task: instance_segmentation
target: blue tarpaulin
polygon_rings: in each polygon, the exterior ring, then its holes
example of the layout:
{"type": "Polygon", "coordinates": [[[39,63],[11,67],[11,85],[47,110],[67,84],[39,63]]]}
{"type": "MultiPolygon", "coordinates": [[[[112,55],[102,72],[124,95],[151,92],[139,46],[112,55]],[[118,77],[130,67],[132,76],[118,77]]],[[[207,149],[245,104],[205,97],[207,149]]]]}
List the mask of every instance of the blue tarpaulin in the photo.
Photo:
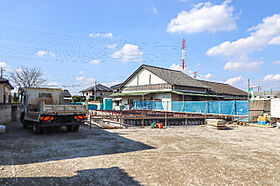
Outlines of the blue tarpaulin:
{"type": "Polygon", "coordinates": [[[168,101],[164,102],[148,101],[135,101],[133,105],[132,109],[137,110],[149,110],[170,111],[184,112],[199,113],[221,114],[232,115],[248,115],[248,101],[185,101],[187,102],[181,101],[177,101],[179,102],[174,101],[170,102],[168,101]]]}

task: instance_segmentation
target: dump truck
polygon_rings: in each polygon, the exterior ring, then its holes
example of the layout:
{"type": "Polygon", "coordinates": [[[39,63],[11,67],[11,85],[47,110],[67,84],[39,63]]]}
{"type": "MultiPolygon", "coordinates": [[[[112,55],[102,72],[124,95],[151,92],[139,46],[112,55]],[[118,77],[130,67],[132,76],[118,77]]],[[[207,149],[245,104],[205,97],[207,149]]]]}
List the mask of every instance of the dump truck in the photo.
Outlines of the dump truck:
{"type": "Polygon", "coordinates": [[[43,133],[47,127],[59,127],[66,126],[68,132],[78,132],[80,125],[86,118],[86,114],[87,110],[85,105],[76,105],[64,104],[64,93],[63,89],[57,88],[25,88],[20,90],[21,100],[21,122],[24,128],[31,126],[35,134],[39,134],[43,133]]]}

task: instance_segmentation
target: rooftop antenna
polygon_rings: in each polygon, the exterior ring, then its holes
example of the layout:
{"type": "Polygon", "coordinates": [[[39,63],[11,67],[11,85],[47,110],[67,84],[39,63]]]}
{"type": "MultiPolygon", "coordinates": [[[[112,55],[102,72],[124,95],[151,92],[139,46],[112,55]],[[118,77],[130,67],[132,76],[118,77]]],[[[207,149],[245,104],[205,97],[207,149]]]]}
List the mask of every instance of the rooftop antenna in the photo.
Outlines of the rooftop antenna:
{"type": "Polygon", "coordinates": [[[182,47],[181,51],[182,57],[181,55],[182,66],[183,72],[185,69],[185,40],[183,37],[182,43],[182,47]]]}
{"type": "Polygon", "coordinates": [[[198,75],[197,76],[198,72],[197,71],[192,73],[194,74],[193,77],[195,79],[197,79],[198,75]]]}

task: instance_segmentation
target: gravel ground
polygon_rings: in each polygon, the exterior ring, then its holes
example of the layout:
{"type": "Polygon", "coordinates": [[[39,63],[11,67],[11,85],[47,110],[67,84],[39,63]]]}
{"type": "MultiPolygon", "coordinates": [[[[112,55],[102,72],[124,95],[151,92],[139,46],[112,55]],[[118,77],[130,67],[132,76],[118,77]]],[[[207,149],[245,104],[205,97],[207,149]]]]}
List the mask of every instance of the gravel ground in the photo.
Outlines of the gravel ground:
{"type": "Polygon", "coordinates": [[[22,128],[19,123],[13,123],[8,126],[8,132],[0,135],[0,185],[110,185],[200,185],[204,184],[219,185],[223,184],[236,185],[280,185],[280,129],[241,127],[230,130],[218,130],[199,126],[187,127],[177,127],[165,129],[136,128],[107,130],[82,128],[78,133],[67,133],[65,129],[48,130],[46,134],[40,135],[34,135],[30,130],[22,128]]]}

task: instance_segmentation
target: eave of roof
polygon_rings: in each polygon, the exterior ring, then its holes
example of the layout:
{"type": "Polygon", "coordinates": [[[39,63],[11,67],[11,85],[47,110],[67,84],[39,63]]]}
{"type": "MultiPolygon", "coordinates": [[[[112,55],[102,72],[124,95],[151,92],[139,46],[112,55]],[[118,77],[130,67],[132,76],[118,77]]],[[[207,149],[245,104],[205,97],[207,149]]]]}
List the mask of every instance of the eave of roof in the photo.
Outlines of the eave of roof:
{"type": "Polygon", "coordinates": [[[139,96],[151,94],[160,93],[171,93],[183,95],[195,96],[210,97],[224,97],[220,95],[207,94],[203,93],[191,93],[187,92],[173,91],[148,91],[146,92],[134,92],[122,93],[118,93],[110,95],[110,96],[114,97],[123,96],[139,96]]]}
{"type": "Polygon", "coordinates": [[[9,80],[6,79],[2,77],[0,77],[0,84],[4,84],[8,85],[11,89],[15,89],[14,88],[10,83],[9,80]]]}
{"type": "Polygon", "coordinates": [[[125,84],[143,68],[144,68],[152,73],[165,81],[171,85],[187,86],[192,87],[207,88],[205,89],[209,88],[209,87],[197,81],[191,77],[184,73],[180,71],[169,69],[142,64],[139,68],[124,81],[120,87],[121,88],[123,88],[125,84]],[[166,75],[162,74],[163,73],[167,73],[168,72],[169,74],[169,79],[168,79],[166,75]],[[182,82],[186,82],[188,81],[192,82],[188,84],[182,82]],[[183,79],[180,84],[178,79],[183,79]],[[180,78],[176,78],[175,76],[180,76],[180,78]],[[172,74],[172,72],[177,74],[176,75],[172,74]],[[173,81],[169,80],[172,79],[173,77],[173,81]],[[163,72],[161,73],[159,72],[163,72]]]}

